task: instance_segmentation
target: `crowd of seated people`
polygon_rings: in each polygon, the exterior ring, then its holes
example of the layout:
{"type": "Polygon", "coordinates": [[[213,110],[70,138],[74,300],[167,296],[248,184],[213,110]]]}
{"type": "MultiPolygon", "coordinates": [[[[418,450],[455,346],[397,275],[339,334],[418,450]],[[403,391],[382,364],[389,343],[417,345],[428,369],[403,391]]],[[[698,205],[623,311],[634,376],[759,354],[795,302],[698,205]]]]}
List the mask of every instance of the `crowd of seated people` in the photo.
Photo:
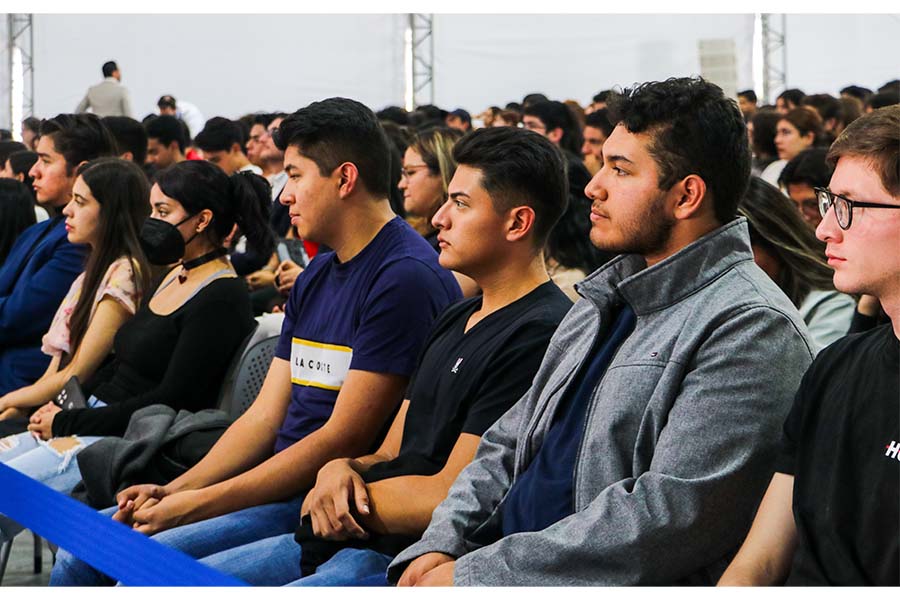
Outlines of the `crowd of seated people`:
{"type": "MultiPolygon", "coordinates": [[[[536,93],[477,114],[430,105],[374,111],[353,99],[329,98],[288,113],[264,110],[234,119],[216,116],[191,130],[167,102],[144,120],[70,113],[22,122],[22,142],[0,141],[0,464],[90,503],[103,514],[214,569],[255,585],[900,585],[900,168],[900,83],[891,81],[876,91],[848,85],[839,97],[787,89],[768,107],[749,89],[732,99],[700,76],[601,91],[585,106],[536,93]],[[195,414],[218,407],[226,374],[257,327],[277,340],[274,356],[253,404],[207,440],[191,463],[159,480],[116,480],[104,502],[80,495],[102,443],[122,438],[149,406],[195,414]]],[[[89,558],[59,548],[50,585],[112,585],[116,581],[92,566],[89,558]]],[[[23,525],[0,513],[0,543],[23,531],[23,525]]]]}

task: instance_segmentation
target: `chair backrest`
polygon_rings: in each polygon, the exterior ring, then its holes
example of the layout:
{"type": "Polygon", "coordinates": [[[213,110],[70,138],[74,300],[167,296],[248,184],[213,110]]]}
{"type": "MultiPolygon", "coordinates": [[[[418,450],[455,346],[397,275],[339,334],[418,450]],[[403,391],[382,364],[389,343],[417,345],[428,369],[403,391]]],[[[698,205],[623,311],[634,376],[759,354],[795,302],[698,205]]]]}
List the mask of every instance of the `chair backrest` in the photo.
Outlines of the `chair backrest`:
{"type": "Polygon", "coordinates": [[[257,327],[241,344],[226,374],[220,393],[219,408],[235,418],[239,417],[253,402],[262,386],[277,345],[278,335],[273,336],[263,328],[257,327]]]}

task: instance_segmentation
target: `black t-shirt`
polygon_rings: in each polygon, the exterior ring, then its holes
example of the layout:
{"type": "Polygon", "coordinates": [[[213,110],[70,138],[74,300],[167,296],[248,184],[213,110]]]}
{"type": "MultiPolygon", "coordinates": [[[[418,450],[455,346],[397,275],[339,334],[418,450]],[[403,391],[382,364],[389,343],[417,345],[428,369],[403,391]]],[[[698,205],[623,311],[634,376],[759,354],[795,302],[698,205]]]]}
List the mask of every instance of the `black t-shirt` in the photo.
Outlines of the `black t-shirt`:
{"type": "Polygon", "coordinates": [[[527,391],[540,364],[551,336],[572,304],[553,282],[547,282],[511,304],[487,316],[465,333],[466,323],[474,312],[481,308],[481,296],[460,302],[446,310],[434,327],[409,385],[407,396],[410,400],[399,455],[393,460],[373,465],[362,477],[367,482],[406,475],[432,475],[442,470],[461,432],[480,436],[527,391]]]}
{"type": "Polygon", "coordinates": [[[242,278],[218,278],[204,287],[192,298],[169,315],[161,316],[152,312],[147,302],[119,330],[114,339],[115,359],[84,385],[86,394],[92,394],[109,406],[62,411],[53,419],[53,436],[78,435],[123,435],[132,414],[139,409],[154,404],[165,404],[179,410],[196,411],[215,407],[226,371],[240,343],[252,331],[253,321],[248,292],[242,278]]]}
{"type": "Polygon", "coordinates": [[[798,543],[787,585],[900,585],[900,440],[900,345],[889,323],[869,332],[845,337],[821,351],[805,375],[785,424],[781,452],[776,465],[776,471],[794,476],[793,510],[798,536],[798,543]]]}
{"type": "MultiPolygon", "coordinates": [[[[481,296],[462,301],[448,308],[434,325],[408,389],[409,407],[407,412],[399,454],[396,459],[373,465],[362,477],[367,483],[405,475],[433,475],[443,468],[460,434],[467,433],[480,436],[528,390],[539,367],[551,336],[571,306],[571,302],[553,282],[547,282],[509,305],[489,315],[465,332],[466,323],[472,314],[481,307],[481,296]]],[[[304,519],[295,537],[303,547],[301,569],[307,575],[343,547],[371,548],[393,556],[416,540],[405,535],[373,536],[367,540],[336,544],[313,537],[309,519],[304,519]]]]}

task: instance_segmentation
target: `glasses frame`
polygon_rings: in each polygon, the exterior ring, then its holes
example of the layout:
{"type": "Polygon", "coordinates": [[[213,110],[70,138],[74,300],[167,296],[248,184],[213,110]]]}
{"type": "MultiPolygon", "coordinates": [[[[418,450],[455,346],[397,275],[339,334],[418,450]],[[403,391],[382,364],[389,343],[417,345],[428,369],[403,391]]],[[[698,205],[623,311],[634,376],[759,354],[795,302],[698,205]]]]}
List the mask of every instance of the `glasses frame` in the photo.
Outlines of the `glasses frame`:
{"type": "Polygon", "coordinates": [[[813,187],[819,202],[819,210],[823,219],[831,207],[835,206],[835,217],[838,224],[842,230],[848,230],[852,224],[853,210],[855,207],[866,208],[879,208],[900,209],[900,205],[894,205],[859,201],[851,199],[839,194],[835,194],[826,188],[820,187],[813,187]],[[841,211],[837,209],[838,201],[842,201],[846,206],[846,224],[842,223],[840,217],[841,211]]]}

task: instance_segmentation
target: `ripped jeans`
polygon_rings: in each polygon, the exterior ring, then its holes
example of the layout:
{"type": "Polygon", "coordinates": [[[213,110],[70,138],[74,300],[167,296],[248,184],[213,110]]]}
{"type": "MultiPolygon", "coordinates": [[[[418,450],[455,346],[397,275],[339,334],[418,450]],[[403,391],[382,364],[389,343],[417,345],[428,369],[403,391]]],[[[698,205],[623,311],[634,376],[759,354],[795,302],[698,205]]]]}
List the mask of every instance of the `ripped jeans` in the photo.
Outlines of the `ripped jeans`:
{"type": "MultiPolygon", "coordinates": [[[[57,438],[46,441],[35,438],[30,431],[0,439],[0,462],[62,493],[69,493],[82,479],[75,456],[84,448],[103,438],[96,436],[76,436],[57,438]]],[[[0,514],[0,543],[12,538],[24,529],[21,526],[0,514]]],[[[92,408],[106,405],[92,396],[87,404],[92,408]]]]}

